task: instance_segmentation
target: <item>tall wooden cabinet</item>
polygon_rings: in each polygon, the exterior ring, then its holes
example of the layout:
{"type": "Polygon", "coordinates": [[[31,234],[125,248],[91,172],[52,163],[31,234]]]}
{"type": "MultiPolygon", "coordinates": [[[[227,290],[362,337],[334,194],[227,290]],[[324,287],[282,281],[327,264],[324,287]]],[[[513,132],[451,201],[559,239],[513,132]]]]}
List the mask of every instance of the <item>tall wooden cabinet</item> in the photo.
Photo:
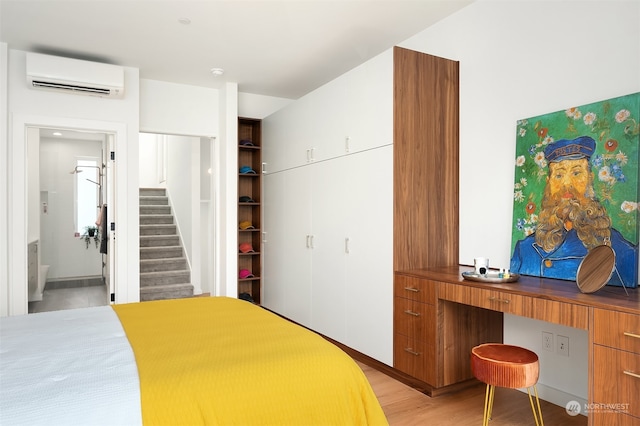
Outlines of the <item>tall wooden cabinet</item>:
{"type": "Polygon", "coordinates": [[[458,62],[404,49],[396,48],[394,69],[394,270],[401,270],[458,264],[459,246],[459,111],[458,62]]]}
{"type": "Polygon", "coordinates": [[[261,120],[245,118],[238,118],[238,125],[238,264],[238,295],[257,304],[261,304],[262,288],[261,284],[262,268],[261,245],[261,217],[262,195],[262,149],[261,120]]]}
{"type": "MultiPolygon", "coordinates": [[[[446,367],[440,335],[444,333],[442,311],[438,306],[436,284],[397,272],[400,271],[441,266],[458,265],[458,199],[459,113],[458,62],[406,50],[396,49],[394,68],[394,235],[394,268],[395,273],[394,312],[394,367],[399,370],[429,385],[428,391],[454,383],[470,374],[446,367]]],[[[470,328],[473,318],[467,317],[470,328]]]]}
{"type": "Polygon", "coordinates": [[[389,365],[394,365],[394,323],[393,270],[400,268],[425,266],[441,262],[457,263],[457,63],[401,48],[394,48],[374,58],[263,120],[263,138],[268,141],[263,151],[266,170],[264,181],[264,286],[263,305],[348,346],[389,365]]]}

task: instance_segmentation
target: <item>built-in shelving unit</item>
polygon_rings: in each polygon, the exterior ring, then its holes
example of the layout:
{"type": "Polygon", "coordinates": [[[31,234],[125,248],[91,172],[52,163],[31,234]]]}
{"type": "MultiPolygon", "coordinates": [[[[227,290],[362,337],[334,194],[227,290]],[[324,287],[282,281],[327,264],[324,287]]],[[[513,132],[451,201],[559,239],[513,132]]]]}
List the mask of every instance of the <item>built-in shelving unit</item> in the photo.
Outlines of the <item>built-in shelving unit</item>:
{"type": "Polygon", "coordinates": [[[238,118],[238,263],[238,297],[254,301],[257,305],[261,303],[261,273],[262,269],[261,248],[261,204],[262,196],[261,121],[256,119],[238,118]]]}

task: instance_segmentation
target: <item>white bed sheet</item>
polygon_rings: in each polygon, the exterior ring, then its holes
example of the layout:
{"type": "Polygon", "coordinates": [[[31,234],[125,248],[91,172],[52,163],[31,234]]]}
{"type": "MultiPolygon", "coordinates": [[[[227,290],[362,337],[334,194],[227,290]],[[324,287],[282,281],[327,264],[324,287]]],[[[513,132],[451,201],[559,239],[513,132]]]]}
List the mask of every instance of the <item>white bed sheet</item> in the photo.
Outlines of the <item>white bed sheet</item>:
{"type": "Polygon", "coordinates": [[[138,373],[133,352],[118,318],[110,306],[96,307],[0,318],[0,425],[6,426],[21,425],[142,425],[138,373]]]}

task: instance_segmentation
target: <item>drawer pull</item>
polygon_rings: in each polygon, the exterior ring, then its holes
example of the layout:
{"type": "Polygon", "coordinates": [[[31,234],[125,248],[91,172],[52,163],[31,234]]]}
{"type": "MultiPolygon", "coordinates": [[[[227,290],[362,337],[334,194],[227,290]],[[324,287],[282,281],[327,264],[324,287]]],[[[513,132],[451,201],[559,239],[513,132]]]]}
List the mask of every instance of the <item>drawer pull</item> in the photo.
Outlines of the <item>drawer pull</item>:
{"type": "Polygon", "coordinates": [[[421,354],[418,352],[416,352],[411,349],[413,348],[404,348],[405,351],[415,356],[419,356],[421,354]]]}
{"type": "Polygon", "coordinates": [[[626,336],[640,339],[640,335],[638,334],[636,334],[628,332],[627,332],[622,333],[626,336]]]}
{"type": "Polygon", "coordinates": [[[623,373],[630,376],[640,379],[640,374],[631,372],[629,371],[624,370],[623,373]]]}
{"type": "Polygon", "coordinates": [[[510,302],[510,300],[506,299],[501,299],[494,297],[491,297],[487,298],[491,301],[494,301],[502,303],[509,304],[510,302]]]}
{"type": "Polygon", "coordinates": [[[407,291],[416,292],[416,293],[420,291],[419,289],[408,287],[403,288],[407,291]]]}
{"type": "Polygon", "coordinates": [[[405,310],[404,312],[407,314],[418,317],[421,315],[420,313],[411,311],[412,310],[405,310]]]}

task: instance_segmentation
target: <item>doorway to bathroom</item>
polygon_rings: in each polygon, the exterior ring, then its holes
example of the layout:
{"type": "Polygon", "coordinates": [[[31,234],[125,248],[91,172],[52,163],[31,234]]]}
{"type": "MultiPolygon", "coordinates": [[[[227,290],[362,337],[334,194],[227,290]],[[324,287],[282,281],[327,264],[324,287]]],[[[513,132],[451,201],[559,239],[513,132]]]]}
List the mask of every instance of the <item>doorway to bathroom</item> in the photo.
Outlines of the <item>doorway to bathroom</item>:
{"type": "Polygon", "coordinates": [[[105,305],[109,304],[111,291],[109,248],[109,200],[112,196],[111,179],[112,164],[107,160],[111,149],[113,135],[107,133],[55,128],[31,128],[27,130],[28,158],[29,168],[38,173],[29,174],[28,205],[29,218],[28,235],[28,313],[105,305]]]}

